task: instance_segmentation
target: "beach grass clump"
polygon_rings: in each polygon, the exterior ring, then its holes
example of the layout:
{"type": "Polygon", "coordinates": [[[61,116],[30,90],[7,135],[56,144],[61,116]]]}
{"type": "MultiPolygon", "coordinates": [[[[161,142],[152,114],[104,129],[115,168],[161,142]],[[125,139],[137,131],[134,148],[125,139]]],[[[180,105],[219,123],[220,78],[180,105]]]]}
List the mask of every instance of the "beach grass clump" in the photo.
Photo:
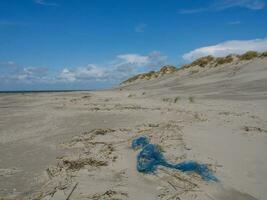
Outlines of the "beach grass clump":
{"type": "Polygon", "coordinates": [[[262,52],[264,53],[261,53],[260,57],[267,57],[267,52],[262,52]]]}
{"type": "Polygon", "coordinates": [[[180,97],[178,96],[174,98],[174,103],[177,103],[180,99],[180,97]]]}
{"type": "Polygon", "coordinates": [[[133,94],[129,94],[128,97],[129,98],[135,97],[137,95],[133,94]]]}
{"type": "Polygon", "coordinates": [[[259,53],[255,51],[249,51],[239,56],[239,59],[242,60],[250,60],[259,56],[259,53]]]}
{"type": "Polygon", "coordinates": [[[170,100],[170,98],[166,98],[166,97],[162,99],[162,101],[167,102],[171,101],[170,100]]]}
{"type": "Polygon", "coordinates": [[[170,65],[166,65],[162,67],[159,72],[162,74],[168,74],[176,72],[178,69],[174,66],[170,65]]]}
{"type": "Polygon", "coordinates": [[[209,55],[209,56],[202,57],[196,60],[191,63],[191,66],[197,66],[197,65],[201,67],[204,67],[210,63],[215,59],[214,57],[209,55]]]}
{"type": "Polygon", "coordinates": [[[194,103],[195,102],[195,98],[191,96],[188,98],[188,99],[190,103],[194,103]]]}
{"type": "Polygon", "coordinates": [[[151,78],[155,78],[157,76],[155,74],[157,73],[155,71],[151,71],[145,74],[144,75],[143,79],[150,80],[151,78]]]}
{"type": "Polygon", "coordinates": [[[128,79],[122,82],[121,84],[130,83],[136,81],[138,78],[139,80],[140,74],[139,74],[137,75],[136,75],[132,77],[131,77],[128,79]]]}
{"type": "Polygon", "coordinates": [[[225,64],[233,62],[233,57],[230,55],[229,55],[225,57],[220,57],[216,58],[215,63],[216,61],[216,66],[225,64]]]}

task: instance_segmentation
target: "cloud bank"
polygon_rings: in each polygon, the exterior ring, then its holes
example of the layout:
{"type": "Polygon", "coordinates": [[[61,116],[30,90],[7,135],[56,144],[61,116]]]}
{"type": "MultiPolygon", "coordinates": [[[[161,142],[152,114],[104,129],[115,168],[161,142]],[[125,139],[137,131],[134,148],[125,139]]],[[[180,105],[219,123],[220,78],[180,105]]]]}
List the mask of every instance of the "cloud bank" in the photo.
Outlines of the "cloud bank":
{"type": "Polygon", "coordinates": [[[104,66],[99,66],[95,64],[90,64],[86,66],[82,67],[68,68],[64,68],[57,77],[59,81],[72,82],[97,81],[108,82],[120,82],[128,77],[137,73],[144,72],[148,70],[152,70],[161,67],[161,65],[165,64],[167,60],[167,56],[161,54],[163,53],[157,51],[153,51],[147,55],[133,54],[123,54],[117,55],[115,59],[111,63],[104,66]]]}
{"type": "Polygon", "coordinates": [[[43,6],[59,6],[59,4],[58,3],[50,2],[52,1],[42,0],[34,0],[35,3],[43,6]]]}
{"type": "Polygon", "coordinates": [[[94,80],[105,78],[107,75],[107,70],[96,66],[97,65],[90,64],[85,67],[80,67],[72,69],[64,68],[58,76],[59,80],[61,80],[69,82],[79,81],[94,80]]]}
{"type": "Polygon", "coordinates": [[[117,84],[129,77],[138,73],[144,72],[157,69],[167,62],[167,57],[158,51],[153,51],[146,55],[126,53],[117,55],[112,61],[106,63],[105,65],[89,64],[82,66],[64,67],[58,71],[54,70],[50,67],[30,66],[23,66],[13,61],[0,61],[0,77],[1,81],[0,85],[0,89],[6,88],[11,85],[19,88],[26,85],[26,89],[36,85],[41,84],[51,87],[63,85],[70,87],[76,85],[78,89],[81,84],[85,88],[96,87],[99,85],[112,85],[117,84]]]}
{"type": "Polygon", "coordinates": [[[148,56],[144,56],[136,54],[124,54],[122,55],[118,55],[117,58],[121,59],[123,62],[131,64],[143,65],[148,63],[149,62],[149,58],[148,56]]]}
{"type": "Polygon", "coordinates": [[[217,0],[213,2],[213,3],[203,7],[190,9],[183,9],[179,11],[179,13],[184,14],[191,14],[205,12],[212,12],[221,11],[232,8],[236,7],[247,8],[245,9],[256,10],[260,10],[266,7],[266,2],[263,0],[217,0]]]}
{"type": "Polygon", "coordinates": [[[242,40],[234,40],[228,41],[221,43],[215,45],[198,48],[187,53],[183,54],[183,59],[187,61],[191,61],[204,56],[211,55],[217,57],[225,56],[229,54],[241,54],[251,50],[253,51],[257,51],[261,52],[263,51],[267,51],[267,38],[263,38],[265,39],[242,40]]]}

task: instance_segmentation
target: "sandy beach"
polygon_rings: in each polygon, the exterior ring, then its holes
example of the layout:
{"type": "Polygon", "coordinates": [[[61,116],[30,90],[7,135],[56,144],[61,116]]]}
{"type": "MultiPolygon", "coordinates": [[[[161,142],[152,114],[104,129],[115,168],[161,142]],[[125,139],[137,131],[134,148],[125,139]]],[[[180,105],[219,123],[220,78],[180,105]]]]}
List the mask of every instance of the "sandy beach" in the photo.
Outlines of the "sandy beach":
{"type": "Polygon", "coordinates": [[[199,68],[196,74],[194,68],[186,69],[156,79],[139,81],[108,90],[89,92],[27,93],[0,94],[0,199],[69,199],[139,199],[224,200],[248,200],[253,199],[264,200],[267,196],[267,96],[267,58],[257,58],[249,61],[209,69],[199,68]],[[155,174],[139,173],[136,169],[136,156],[139,151],[131,149],[131,141],[141,135],[146,136],[155,144],[159,145],[166,159],[174,163],[191,160],[207,164],[220,181],[216,183],[203,181],[198,175],[160,167],[155,174]]]}

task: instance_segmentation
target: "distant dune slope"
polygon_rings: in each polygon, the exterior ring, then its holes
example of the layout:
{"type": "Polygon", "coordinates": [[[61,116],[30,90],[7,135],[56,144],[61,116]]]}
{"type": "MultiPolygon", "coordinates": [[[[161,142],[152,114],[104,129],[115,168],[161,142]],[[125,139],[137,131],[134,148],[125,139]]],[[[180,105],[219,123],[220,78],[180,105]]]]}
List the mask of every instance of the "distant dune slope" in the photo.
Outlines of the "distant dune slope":
{"type": "Polygon", "coordinates": [[[157,77],[153,76],[143,79],[142,77],[154,74],[150,72],[149,74],[135,76],[134,80],[130,78],[121,85],[121,89],[126,89],[133,90],[138,89],[158,91],[157,94],[171,93],[169,92],[172,91],[173,95],[195,95],[199,97],[212,98],[240,99],[244,100],[255,99],[262,99],[267,97],[267,60],[266,53],[249,52],[242,55],[232,55],[222,58],[214,58],[210,56],[199,59],[188,65],[182,66],[180,69],[174,70],[168,73],[162,73],[162,70],[158,72],[153,72],[161,75],[157,77]]]}

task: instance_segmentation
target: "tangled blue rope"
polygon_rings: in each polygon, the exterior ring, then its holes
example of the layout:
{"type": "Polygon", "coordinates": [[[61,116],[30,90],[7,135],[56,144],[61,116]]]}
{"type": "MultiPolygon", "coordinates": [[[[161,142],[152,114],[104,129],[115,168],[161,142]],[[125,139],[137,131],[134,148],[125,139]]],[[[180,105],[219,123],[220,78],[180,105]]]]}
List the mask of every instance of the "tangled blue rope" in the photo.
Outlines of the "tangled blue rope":
{"type": "Polygon", "coordinates": [[[137,170],[140,172],[147,173],[151,173],[155,172],[155,171],[159,165],[170,168],[179,170],[183,172],[194,172],[198,174],[202,177],[203,180],[208,181],[213,181],[217,182],[218,180],[213,174],[211,170],[204,164],[200,164],[194,161],[187,161],[176,164],[173,164],[167,161],[166,160],[163,155],[158,148],[157,145],[151,144],[149,143],[149,139],[146,137],[142,136],[138,138],[137,138],[132,141],[132,147],[133,149],[142,148],[142,149],[137,156],[137,170]]]}

